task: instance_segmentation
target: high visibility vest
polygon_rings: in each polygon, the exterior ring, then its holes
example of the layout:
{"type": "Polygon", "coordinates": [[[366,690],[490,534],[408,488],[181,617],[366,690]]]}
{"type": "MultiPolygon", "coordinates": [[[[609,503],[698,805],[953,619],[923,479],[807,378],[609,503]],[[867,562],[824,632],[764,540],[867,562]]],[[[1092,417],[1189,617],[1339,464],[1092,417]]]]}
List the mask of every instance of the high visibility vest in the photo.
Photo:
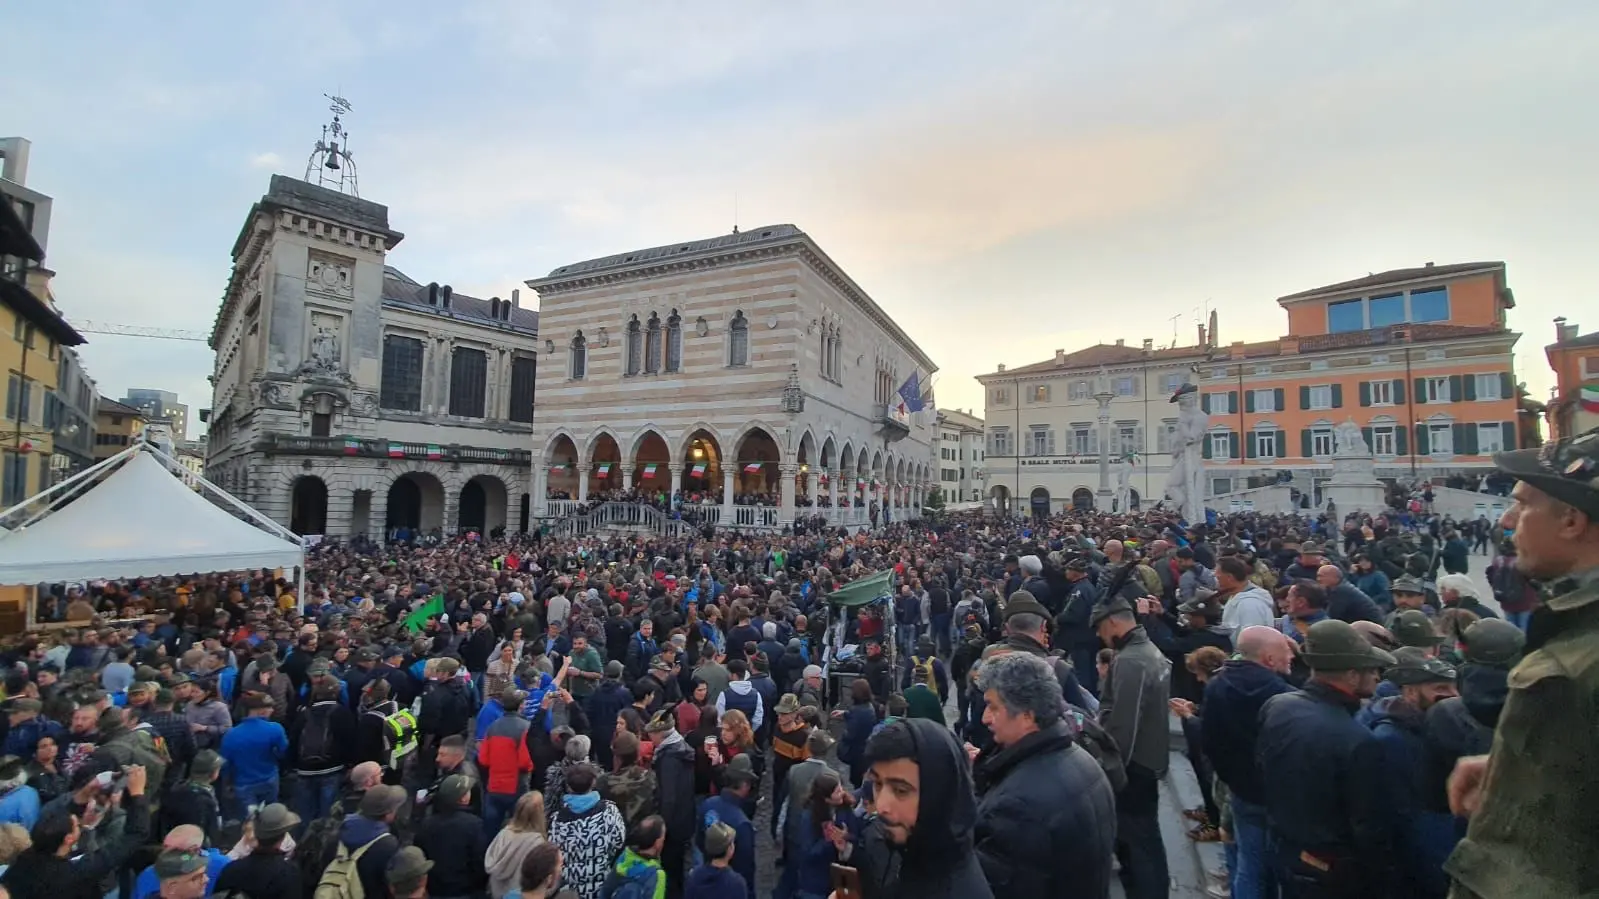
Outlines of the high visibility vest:
{"type": "Polygon", "coordinates": [[[385,717],[384,722],[391,746],[389,767],[398,768],[404,757],[418,749],[418,724],[416,718],[409,709],[403,709],[393,714],[385,717]]]}

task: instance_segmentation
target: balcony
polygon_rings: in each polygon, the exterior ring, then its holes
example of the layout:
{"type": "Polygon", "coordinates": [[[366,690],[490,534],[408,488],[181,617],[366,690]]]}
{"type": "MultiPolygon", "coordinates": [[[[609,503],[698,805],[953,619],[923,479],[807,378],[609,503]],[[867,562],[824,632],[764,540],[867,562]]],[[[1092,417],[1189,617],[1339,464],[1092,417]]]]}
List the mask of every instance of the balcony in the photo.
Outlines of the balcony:
{"type": "Polygon", "coordinates": [[[255,450],[271,455],[333,456],[360,458],[397,459],[519,466],[531,466],[531,451],[457,445],[437,445],[340,436],[317,437],[296,435],[270,434],[256,444],[255,450]]]}

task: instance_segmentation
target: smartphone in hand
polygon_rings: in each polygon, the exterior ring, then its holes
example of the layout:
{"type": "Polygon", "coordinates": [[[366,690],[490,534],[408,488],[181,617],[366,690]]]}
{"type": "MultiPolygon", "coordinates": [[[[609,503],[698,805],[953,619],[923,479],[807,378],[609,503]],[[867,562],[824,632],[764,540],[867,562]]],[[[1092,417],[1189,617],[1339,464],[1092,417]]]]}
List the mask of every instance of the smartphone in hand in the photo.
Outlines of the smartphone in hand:
{"type": "Polygon", "coordinates": [[[858,870],[852,867],[836,864],[832,864],[831,869],[831,883],[835,899],[864,899],[858,870]]]}

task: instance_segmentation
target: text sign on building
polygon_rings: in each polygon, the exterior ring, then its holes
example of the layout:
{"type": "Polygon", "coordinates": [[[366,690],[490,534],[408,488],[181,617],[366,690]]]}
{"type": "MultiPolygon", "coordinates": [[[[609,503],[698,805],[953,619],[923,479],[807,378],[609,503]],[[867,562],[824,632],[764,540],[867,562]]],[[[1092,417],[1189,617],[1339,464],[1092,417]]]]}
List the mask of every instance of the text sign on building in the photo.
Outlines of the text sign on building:
{"type": "Polygon", "coordinates": [[[1065,457],[1037,457],[1021,458],[1020,465],[1024,468],[1031,468],[1035,467],[1046,468],[1098,465],[1098,456],[1067,456],[1065,457]]]}

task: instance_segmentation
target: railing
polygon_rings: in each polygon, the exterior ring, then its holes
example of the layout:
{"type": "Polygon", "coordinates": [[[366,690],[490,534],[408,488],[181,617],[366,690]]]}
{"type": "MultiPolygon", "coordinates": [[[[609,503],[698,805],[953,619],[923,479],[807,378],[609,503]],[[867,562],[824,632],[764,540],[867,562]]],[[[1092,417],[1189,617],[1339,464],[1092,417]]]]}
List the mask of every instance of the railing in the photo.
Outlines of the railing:
{"type": "Polygon", "coordinates": [[[582,514],[572,514],[552,525],[552,534],[556,536],[581,536],[596,530],[607,528],[647,528],[656,533],[665,536],[681,536],[694,532],[694,527],[688,523],[672,519],[654,507],[641,504],[617,502],[606,502],[582,514]]]}
{"type": "Polygon", "coordinates": [[[775,529],[779,528],[780,511],[777,507],[737,505],[733,507],[734,515],[733,526],[742,529],[775,529]]]}
{"type": "Polygon", "coordinates": [[[546,504],[548,517],[564,518],[577,512],[585,505],[575,500],[547,500],[546,504]]]}
{"type": "Polygon", "coordinates": [[[469,446],[453,444],[442,445],[340,436],[323,437],[277,434],[269,434],[257,443],[257,448],[269,454],[348,456],[367,458],[393,458],[524,466],[531,465],[531,451],[469,446]]]}

